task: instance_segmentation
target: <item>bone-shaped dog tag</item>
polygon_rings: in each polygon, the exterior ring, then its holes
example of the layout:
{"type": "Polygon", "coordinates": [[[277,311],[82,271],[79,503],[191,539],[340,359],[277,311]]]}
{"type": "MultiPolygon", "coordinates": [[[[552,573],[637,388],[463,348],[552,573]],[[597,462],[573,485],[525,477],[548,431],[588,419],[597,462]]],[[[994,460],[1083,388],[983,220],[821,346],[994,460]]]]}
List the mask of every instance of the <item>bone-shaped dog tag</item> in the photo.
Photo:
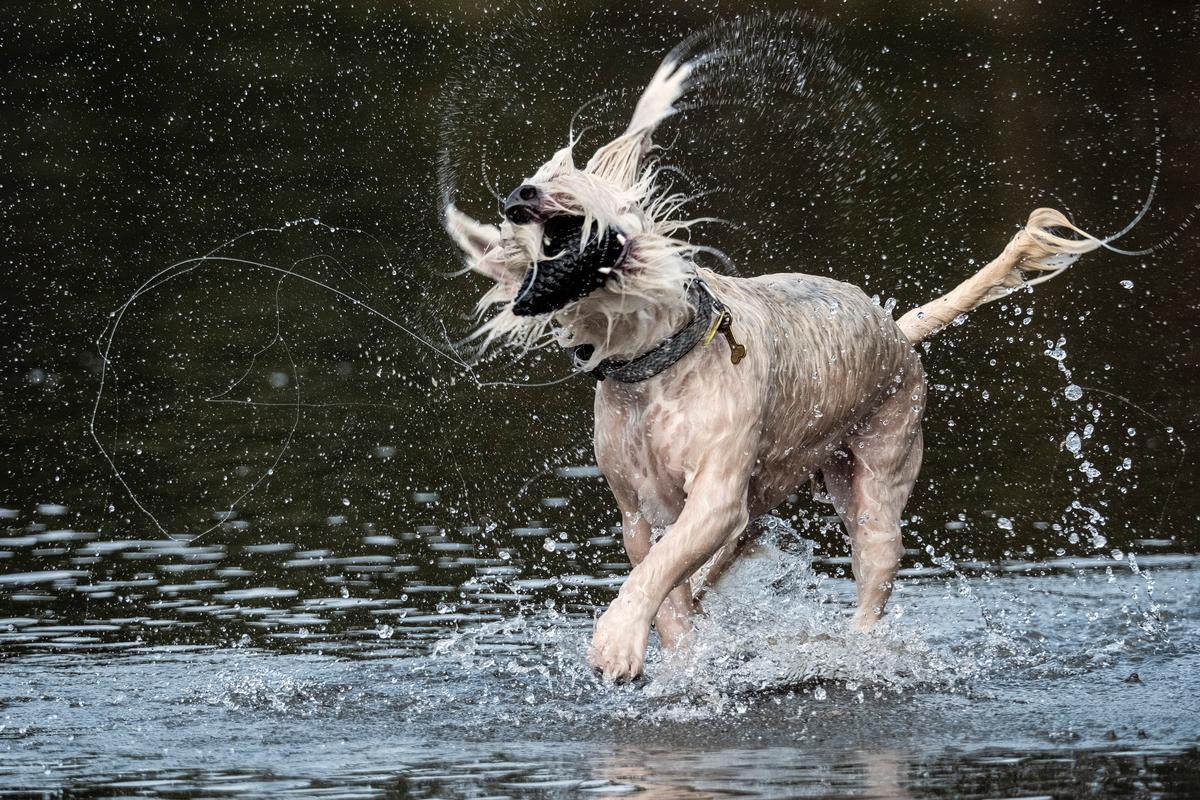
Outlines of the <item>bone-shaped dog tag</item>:
{"type": "Polygon", "coordinates": [[[732,329],[732,323],[731,316],[727,312],[722,314],[722,318],[719,324],[718,329],[725,337],[730,347],[732,364],[736,365],[742,361],[746,354],[746,348],[741,344],[736,341],[732,329]]]}
{"type": "Polygon", "coordinates": [[[726,339],[731,349],[731,362],[736,366],[746,355],[746,348],[735,340],[732,330],[732,318],[728,310],[722,309],[715,318],[702,341],[704,346],[708,346],[718,332],[722,333],[726,339]]]}

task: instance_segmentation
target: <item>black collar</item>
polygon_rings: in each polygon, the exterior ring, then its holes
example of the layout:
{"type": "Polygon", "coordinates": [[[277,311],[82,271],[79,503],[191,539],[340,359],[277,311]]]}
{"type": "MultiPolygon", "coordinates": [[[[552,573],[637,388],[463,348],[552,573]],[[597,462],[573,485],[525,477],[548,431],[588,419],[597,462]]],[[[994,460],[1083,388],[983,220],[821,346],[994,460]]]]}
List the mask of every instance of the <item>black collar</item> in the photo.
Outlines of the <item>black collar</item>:
{"type": "MultiPolygon", "coordinates": [[[[729,339],[735,364],[741,360],[744,349],[733,340],[730,328],[731,314],[700,277],[695,277],[688,286],[688,300],[695,310],[692,319],[686,326],[645,353],[629,361],[606,359],[587,373],[599,381],[610,378],[619,382],[630,384],[645,381],[663,372],[678,362],[700,343],[709,341],[719,329],[729,339]]],[[[586,344],[568,349],[577,370],[593,355],[594,347],[586,344]]]]}

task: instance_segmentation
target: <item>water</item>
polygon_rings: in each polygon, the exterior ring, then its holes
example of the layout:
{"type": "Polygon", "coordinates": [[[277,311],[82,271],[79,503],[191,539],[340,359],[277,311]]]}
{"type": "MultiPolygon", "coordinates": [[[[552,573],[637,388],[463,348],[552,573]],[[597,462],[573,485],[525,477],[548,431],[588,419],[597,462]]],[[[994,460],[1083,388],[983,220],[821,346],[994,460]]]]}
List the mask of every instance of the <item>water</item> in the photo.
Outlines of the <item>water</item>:
{"type": "MultiPolygon", "coordinates": [[[[43,570],[2,576],[14,616],[0,620],[0,773],[7,788],[88,796],[138,791],[166,796],[566,796],[647,791],[665,796],[994,796],[1057,793],[1079,781],[1116,796],[1139,786],[1156,796],[1185,795],[1200,766],[1200,611],[1200,558],[1182,555],[1144,555],[1136,565],[1103,559],[906,569],[886,628],[867,638],[847,633],[852,583],[835,575],[840,557],[811,557],[810,544],[779,523],[779,547],[738,566],[707,601],[695,651],[665,657],[655,646],[645,678],[629,686],[605,685],[585,664],[594,605],[580,591],[616,582],[566,572],[553,581],[521,581],[521,559],[502,570],[477,547],[455,550],[443,568],[459,585],[438,588],[414,581],[386,542],[371,556],[297,552],[289,542],[227,550],[150,541],[99,542],[95,536],[59,531],[8,538],[8,559],[32,547],[43,570]],[[308,576],[258,584],[263,558],[308,576]]],[[[408,548],[433,553],[445,537],[431,537],[408,548]]],[[[615,556],[613,541],[594,546],[615,556]]]]}
{"type": "MultiPolygon", "coordinates": [[[[695,651],[668,658],[653,644],[644,680],[608,687],[585,666],[589,626],[628,572],[610,496],[592,461],[588,380],[525,389],[567,372],[559,354],[458,363],[480,283],[447,276],[459,258],[436,224],[442,149],[462,207],[493,216],[491,189],[508,190],[563,142],[572,113],[598,90],[614,90],[581,117],[600,139],[617,127],[663,51],[735,7],[676,2],[654,10],[616,0],[586,8],[564,3],[317,9],[252,3],[169,14],[110,6],[13,6],[0,37],[9,75],[0,88],[5,201],[0,252],[0,796],[653,797],[1189,797],[1200,791],[1200,498],[1196,484],[1195,234],[1138,259],[1093,253],[1056,282],[992,305],[937,338],[923,357],[932,384],[924,470],[907,514],[902,580],[884,630],[869,638],[846,634],[853,589],[840,528],[803,492],[775,511],[776,550],[740,567],[706,603],[695,651]],[[226,243],[217,253],[241,260],[185,271],[128,306],[110,355],[94,426],[121,479],[90,437],[106,327],[147,277],[226,243]]],[[[1196,9],[1001,2],[987,8],[837,2],[809,4],[838,37],[843,73],[800,89],[777,79],[789,51],[733,56],[705,80],[722,103],[684,112],[662,138],[710,213],[734,224],[698,231],[745,275],[794,268],[853,281],[902,312],[993,256],[1033,206],[1059,205],[1097,234],[1121,230],[1158,179],[1153,209],[1123,243],[1138,250],[1179,231],[1197,197],[1196,9]],[[764,72],[756,105],[737,102],[755,67],[764,72]]]]}

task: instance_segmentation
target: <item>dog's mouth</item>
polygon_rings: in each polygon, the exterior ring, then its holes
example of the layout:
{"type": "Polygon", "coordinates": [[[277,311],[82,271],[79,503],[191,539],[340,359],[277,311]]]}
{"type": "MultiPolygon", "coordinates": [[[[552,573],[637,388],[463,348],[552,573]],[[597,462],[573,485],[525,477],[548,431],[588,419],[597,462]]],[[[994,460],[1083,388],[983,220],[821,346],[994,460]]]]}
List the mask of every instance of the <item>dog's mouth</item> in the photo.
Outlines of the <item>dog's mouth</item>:
{"type": "Polygon", "coordinates": [[[609,228],[602,238],[591,239],[581,253],[580,245],[584,232],[584,217],[569,214],[552,216],[545,221],[542,232],[546,239],[542,252],[558,255],[552,259],[536,263],[528,269],[512,305],[513,313],[518,316],[534,316],[557,311],[599,289],[624,263],[628,249],[627,238],[619,231],[609,228]]]}

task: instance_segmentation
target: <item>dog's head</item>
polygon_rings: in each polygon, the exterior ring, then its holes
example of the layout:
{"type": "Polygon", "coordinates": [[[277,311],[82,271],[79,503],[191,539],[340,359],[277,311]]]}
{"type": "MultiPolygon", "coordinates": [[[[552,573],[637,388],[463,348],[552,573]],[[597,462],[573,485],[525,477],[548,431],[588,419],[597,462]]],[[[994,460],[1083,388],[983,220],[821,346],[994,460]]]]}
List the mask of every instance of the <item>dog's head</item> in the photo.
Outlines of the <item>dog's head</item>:
{"type": "Polygon", "coordinates": [[[642,95],[626,132],[597,150],[582,169],[575,166],[572,141],[511,192],[503,204],[503,220],[498,226],[477,222],[450,205],[445,210],[445,227],[466,254],[468,267],[496,281],[477,306],[481,314],[495,305],[501,309],[478,330],[486,345],[501,336],[529,348],[544,342],[552,318],[568,318],[584,301],[598,307],[618,299],[647,298],[664,291],[682,292],[681,274],[691,266],[690,261],[677,257],[691,248],[671,235],[688,224],[670,218],[685,198],[663,192],[656,186],[657,169],[645,164],[655,128],[676,111],[675,104],[685,89],[691,65],[668,60],[660,67],[642,95]]]}

